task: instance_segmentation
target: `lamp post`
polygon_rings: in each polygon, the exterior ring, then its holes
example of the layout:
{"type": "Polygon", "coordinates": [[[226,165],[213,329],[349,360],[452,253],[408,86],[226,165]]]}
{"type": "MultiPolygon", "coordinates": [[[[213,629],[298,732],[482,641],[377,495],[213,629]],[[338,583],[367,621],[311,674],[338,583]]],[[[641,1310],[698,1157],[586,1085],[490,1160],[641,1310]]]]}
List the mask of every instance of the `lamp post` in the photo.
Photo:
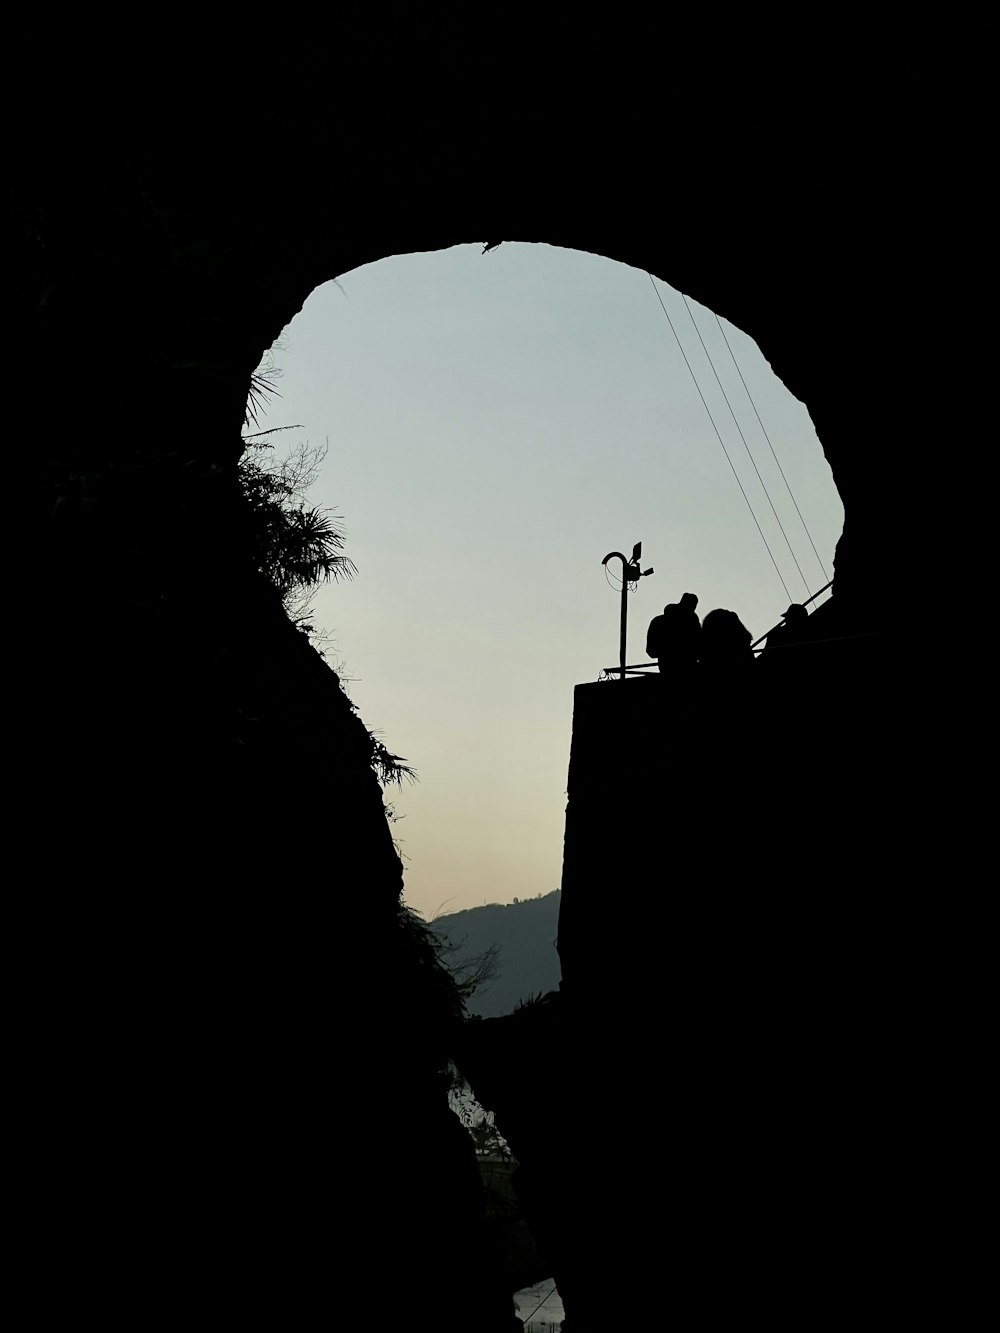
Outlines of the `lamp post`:
{"type": "Polygon", "coordinates": [[[626,674],[627,596],[630,584],[638,582],[639,578],[653,574],[653,569],[640,570],[639,563],[642,545],[640,541],[635,544],[630,561],[621,552],[613,551],[605,556],[601,564],[606,567],[611,558],[619,558],[622,563],[622,576],[620,630],[620,679],[624,682],[626,674]]]}

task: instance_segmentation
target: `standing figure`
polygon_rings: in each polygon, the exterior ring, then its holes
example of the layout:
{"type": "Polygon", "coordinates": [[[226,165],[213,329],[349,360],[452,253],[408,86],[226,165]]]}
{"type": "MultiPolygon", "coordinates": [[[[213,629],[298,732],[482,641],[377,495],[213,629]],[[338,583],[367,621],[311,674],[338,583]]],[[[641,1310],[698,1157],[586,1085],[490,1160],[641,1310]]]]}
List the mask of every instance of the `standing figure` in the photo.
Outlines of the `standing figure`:
{"type": "Polygon", "coordinates": [[[777,665],[782,668],[801,666],[802,654],[788,651],[772,652],[772,648],[786,650],[802,643],[805,636],[805,627],[810,615],[804,605],[792,603],[782,617],[783,623],[777,627],[767,636],[765,651],[761,656],[761,661],[766,662],[771,666],[777,665]]]}
{"type": "Polygon", "coordinates": [[[717,609],[710,612],[705,618],[701,633],[699,658],[703,672],[718,677],[740,676],[754,664],[754,656],[751,650],[752,636],[733,611],[722,609],[717,609]]]}
{"type": "Polygon", "coordinates": [[[660,672],[688,672],[694,669],[698,660],[701,625],[695,609],[699,600],[693,593],[684,593],[678,604],[668,604],[663,609],[663,613],[651,621],[647,632],[646,651],[648,656],[657,658],[660,672]]]}

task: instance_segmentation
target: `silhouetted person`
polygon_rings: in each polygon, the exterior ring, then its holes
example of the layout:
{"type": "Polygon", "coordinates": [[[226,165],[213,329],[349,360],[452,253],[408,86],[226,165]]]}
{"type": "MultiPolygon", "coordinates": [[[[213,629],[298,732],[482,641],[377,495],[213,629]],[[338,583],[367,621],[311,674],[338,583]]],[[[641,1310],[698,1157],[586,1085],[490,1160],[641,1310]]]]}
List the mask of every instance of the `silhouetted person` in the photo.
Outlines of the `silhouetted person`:
{"type": "Polygon", "coordinates": [[[698,600],[697,596],[691,593],[684,593],[678,604],[668,604],[663,609],[663,613],[651,621],[647,632],[646,655],[657,658],[660,672],[691,672],[695,667],[698,659],[701,624],[695,610],[698,600]]]}
{"type": "Polygon", "coordinates": [[[783,623],[767,635],[765,651],[762,655],[762,661],[784,668],[800,664],[801,654],[790,650],[805,639],[805,627],[809,617],[807,609],[802,604],[791,604],[782,617],[783,623]],[[780,651],[770,652],[772,648],[780,651]]]}
{"type": "Polygon", "coordinates": [[[720,676],[741,676],[753,665],[754,656],[750,649],[752,635],[734,612],[724,609],[717,609],[708,613],[702,625],[699,652],[699,658],[703,672],[720,676]]]}

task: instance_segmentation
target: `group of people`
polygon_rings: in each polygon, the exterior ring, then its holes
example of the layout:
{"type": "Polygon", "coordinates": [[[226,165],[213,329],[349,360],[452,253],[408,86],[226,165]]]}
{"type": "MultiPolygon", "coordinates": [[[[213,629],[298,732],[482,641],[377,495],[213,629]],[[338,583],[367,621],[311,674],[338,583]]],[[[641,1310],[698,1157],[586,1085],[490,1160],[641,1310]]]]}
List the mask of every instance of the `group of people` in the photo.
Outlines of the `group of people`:
{"type": "MultiPolygon", "coordinates": [[[[735,612],[721,608],[710,611],[701,622],[696,611],[698,597],[691,593],[684,593],[678,603],[665,606],[662,613],[651,621],[647,632],[646,651],[648,656],[657,659],[661,673],[683,673],[696,669],[722,674],[740,673],[753,666],[752,636],[735,612]]],[[[809,614],[803,605],[792,604],[783,616],[783,624],[768,636],[767,649],[796,641],[809,614]]]]}

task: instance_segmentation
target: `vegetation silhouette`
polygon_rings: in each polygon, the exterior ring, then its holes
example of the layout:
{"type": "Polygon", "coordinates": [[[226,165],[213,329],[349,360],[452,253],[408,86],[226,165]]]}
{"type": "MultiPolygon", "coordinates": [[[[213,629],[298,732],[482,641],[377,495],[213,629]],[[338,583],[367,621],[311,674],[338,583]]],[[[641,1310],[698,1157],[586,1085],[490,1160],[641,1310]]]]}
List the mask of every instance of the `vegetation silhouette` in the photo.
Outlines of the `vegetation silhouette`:
{"type": "MultiPolygon", "coordinates": [[[[322,583],[355,578],[358,569],[344,551],[345,535],[341,519],[334,511],[308,504],[306,496],[329,452],[328,444],[317,446],[301,440],[282,456],[276,456],[268,436],[297,427],[287,426],[243,436],[245,451],[238,465],[238,480],[244,507],[244,546],[254,567],[276,593],[290,622],[309,639],[322,657],[330,635],[315,625],[312,602],[322,583]]],[[[416,779],[415,769],[403,758],[391,752],[378,735],[366,727],[371,747],[371,764],[383,785],[416,779]]],[[[256,420],[252,394],[248,399],[247,418],[256,420]]],[[[254,382],[269,387],[261,375],[254,382]]],[[[341,674],[335,673],[342,690],[341,674]]]]}
{"type": "Polygon", "coordinates": [[[277,592],[293,623],[312,636],[312,617],[307,608],[318,585],[331,580],[352,579],[358,573],[355,564],[343,551],[345,537],[342,524],[333,511],[306,504],[306,495],[328,453],[328,447],[301,442],[281,458],[273,457],[273,445],[265,437],[276,432],[265,432],[244,437],[246,449],[238,467],[240,487],[248,509],[249,552],[257,568],[277,592]]]}

